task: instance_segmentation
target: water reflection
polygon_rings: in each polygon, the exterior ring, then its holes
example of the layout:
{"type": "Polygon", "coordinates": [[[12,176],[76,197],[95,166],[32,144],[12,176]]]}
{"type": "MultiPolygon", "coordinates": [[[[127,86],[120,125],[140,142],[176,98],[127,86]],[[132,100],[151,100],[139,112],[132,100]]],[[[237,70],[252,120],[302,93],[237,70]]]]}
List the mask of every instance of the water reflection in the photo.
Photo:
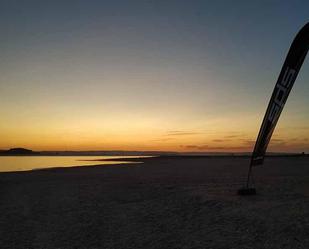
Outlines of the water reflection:
{"type": "Polygon", "coordinates": [[[0,172],[23,171],[38,169],[46,168],[61,167],[84,166],[99,165],[120,164],[129,163],[133,163],[128,161],[100,161],[98,160],[107,159],[132,158],[141,158],[144,156],[0,156],[0,172]]]}

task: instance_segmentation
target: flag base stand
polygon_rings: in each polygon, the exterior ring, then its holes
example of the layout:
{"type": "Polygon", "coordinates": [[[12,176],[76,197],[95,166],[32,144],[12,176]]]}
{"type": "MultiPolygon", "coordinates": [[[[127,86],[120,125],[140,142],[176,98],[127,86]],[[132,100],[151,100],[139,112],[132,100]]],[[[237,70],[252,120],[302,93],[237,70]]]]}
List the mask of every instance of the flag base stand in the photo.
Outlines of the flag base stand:
{"type": "Polygon", "coordinates": [[[246,195],[244,196],[252,195],[256,195],[257,193],[255,188],[251,187],[243,187],[245,188],[240,188],[237,192],[238,195],[246,195]]]}
{"type": "Polygon", "coordinates": [[[256,190],[254,186],[254,179],[252,173],[252,165],[251,163],[249,169],[248,173],[246,185],[238,190],[237,193],[239,195],[246,196],[255,195],[257,194],[256,190]]]}

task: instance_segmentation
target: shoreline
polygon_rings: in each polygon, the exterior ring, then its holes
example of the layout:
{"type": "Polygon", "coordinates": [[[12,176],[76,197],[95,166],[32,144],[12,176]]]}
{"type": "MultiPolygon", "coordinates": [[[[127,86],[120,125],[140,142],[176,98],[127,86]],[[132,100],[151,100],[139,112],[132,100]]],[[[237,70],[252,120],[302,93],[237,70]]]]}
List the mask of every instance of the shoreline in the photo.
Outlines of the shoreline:
{"type": "MultiPolygon", "coordinates": [[[[10,173],[19,173],[41,171],[56,170],[58,171],[64,169],[64,170],[73,169],[99,167],[110,167],[117,166],[117,167],[126,165],[131,166],[135,164],[142,164],[153,161],[160,163],[161,160],[186,160],[217,159],[249,159],[252,157],[247,155],[231,156],[226,155],[212,156],[206,156],[178,155],[176,156],[134,156],[119,158],[92,159],[88,160],[76,160],[81,162],[81,165],[66,166],[62,166],[44,167],[24,170],[8,171],[0,171],[0,175],[10,173]],[[99,164],[87,165],[82,165],[82,161],[89,162],[97,162],[99,164]],[[99,162],[115,162],[108,164],[100,164],[99,162]]],[[[273,159],[280,158],[309,158],[309,155],[301,155],[276,155],[266,156],[264,160],[275,158],[273,159]]],[[[258,167],[263,167],[262,165],[258,167]]],[[[248,164],[249,167],[249,161],[248,164]]]]}

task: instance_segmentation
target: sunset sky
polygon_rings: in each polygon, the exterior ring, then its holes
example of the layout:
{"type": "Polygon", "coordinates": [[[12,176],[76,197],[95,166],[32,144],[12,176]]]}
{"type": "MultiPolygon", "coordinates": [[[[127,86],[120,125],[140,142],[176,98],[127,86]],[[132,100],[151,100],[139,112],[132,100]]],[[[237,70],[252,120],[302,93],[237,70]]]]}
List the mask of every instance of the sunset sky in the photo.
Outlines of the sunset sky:
{"type": "MultiPolygon", "coordinates": [[[[197,1],[193,0],[137,1],[93,1],[30,1],[0,0],[0,150],[15,147],[24,147],[36,150],[149,150],[172,151],[251,151],[263,118],[268,102],[290,45],[297,32],[309,19],[309,1],[197,1]]],[[[274,134],[269,151],[309,152],[309,61],[307,57],[299,74],[274,134]]]]}

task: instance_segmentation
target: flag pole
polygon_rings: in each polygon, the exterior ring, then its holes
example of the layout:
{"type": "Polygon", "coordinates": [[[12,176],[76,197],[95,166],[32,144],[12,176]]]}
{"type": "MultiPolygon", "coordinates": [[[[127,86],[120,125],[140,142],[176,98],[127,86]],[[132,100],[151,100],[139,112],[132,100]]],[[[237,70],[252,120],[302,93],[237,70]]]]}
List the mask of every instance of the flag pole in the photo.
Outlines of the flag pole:
{"type": "Polygon", "coordinates": [[[238,190],[238,194],[243,195],[255,195],[256,192],[255,188],[250,186],[250,181],[252,173],[252,167],[254,166],[263,164],[264,159],[268,145],[275,128],[290,92],[309,49],[309,23],[306,23],[300,30],[295,37],[291,45],[281,70],[267,108],[256,142],[252,155],[248,173],[246,186],[238,190]]]}

